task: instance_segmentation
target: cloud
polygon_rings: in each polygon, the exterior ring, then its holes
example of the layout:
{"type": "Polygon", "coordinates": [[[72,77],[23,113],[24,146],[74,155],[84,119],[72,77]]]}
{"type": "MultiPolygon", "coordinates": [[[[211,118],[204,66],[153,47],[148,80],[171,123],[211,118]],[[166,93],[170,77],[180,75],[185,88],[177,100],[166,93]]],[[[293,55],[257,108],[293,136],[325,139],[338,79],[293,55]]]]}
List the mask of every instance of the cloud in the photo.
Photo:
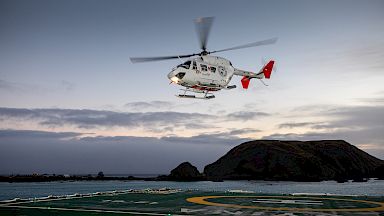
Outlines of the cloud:
{"type": "Polygon", "coordinates": [[[176,142],[194,144],[218,145],[225,145],[232,146],[251,140],[250,138],[242,138],[238,136],[251,133],[260,132],[260,130],[248,128],[244,128],[242,129],[231,130],[224,132],[220,132],[204,133],[194,136],[189,137],[185,137],[171,136],[163,137],[160,139],[165,140],[171,142],[176,142]]]}
{"type": "Polygon", "coordinates": [[[217,134],[214,133],[210,134],[202,134],[190,137],[180,137],[174,136],[162,137],[161,140],[164,140],[168,142],[179,143],[184,143],[200,145],[202,144],[209,145],[222,145],[233,146],[249,140],[250,139],[245,138],[241,138],[234,136],[226,136],[223,134],[217,134]]]}
{"type": "Polygon", "coordinates": [[[300,106],[293,108],[289,113],[295,116],[299,116],[308,114],[311,115],[317,115],[321,114],[321,115],[329,110],[336,108],[340,107],[339,106],[327,104],[309,104],[311,105],[300,106]]]}
{"type": "Polygon", "coordinates": [[[215,115],[200,113],[172,112],[173,111],[148,112],[122,112],[101,110],[79,109],[59,109],[55,108],[47,109],[3,108],[0,107],[0,121],[7,121],[7,120],[19,122],[31,121],[45,127],[56,128],[67,126],[74,126],[82,129],[105,128],[121,127],[128,128],[138,128],[153,132],[169,132],[186,129],[195,130],[221,128],[220,123],[228,121],[249,121],[270,115],[263,112],[235,112],[224,115],[215,115]]]}
{"type": "Polygon", "coordinates": [[[243,111],[240,111],[236,112],[230,113],[225,116],[226,118],[226,120],[239,121],[246,121],[253,120],[259,118],[265,117],[270,115],[270,114],[263,112],[244,111],[243,111]]]}
{"type": "Polygon", "coordinates": [[[261,132],[262,130],[250,128],[245,128],[241,129],[231,129],[228,133],[228,135],[233,136],[246,134],[253,133],[261,132]]]}
{"type": "Polygon", "coordinates": [[[14,138],[14,137],[21,138],[36,138],[36,137],[44,139],[63,139],[63,138],[67,139],[71,139],[79,137],[79,136],[84,135],[84,133],[70,132],[48,132],[44,131],[26,130],[0,130],[0,137],[1,139],[14,138]]]}
{"type": "Polygon", "coordinates": [[[335,127],[334,125],[331,125],[325,122],[286,122],[288,123],[283,123],[278,125],[277,127],[280,129],[284,129],[286,128],[290,129],[301,128],[322,129],[336,128],[335,127]]]}
{"type": "Polygon", "coordinates": [[[148,127],[149,129],[153,128],[164,127],[168,128],[171,127],[200,128],[208,127],[210,125],[205,121],[208,119],[212,119],[214,117],[206,114],[194,113],[168,112],[148,112],[144,113],[138,112],[123,112],[105,111],[82,109],[83,110],[71,109],[32,109],[10,108],[0,108],[0,118],[14,118],[28,120],[36,120],[42,125],[57,127],[68,125],[73,125],[82,128],[107,127],[148,127]]]}
{"type": "Polygon", "coordinates": [[[304,127],[311,126],[317,123],[307,122],[289,122],[287,123],[283,123],[278,125],[279,128],[291,128],[304,127]]]}
{"type": "Polygon", "coordinates": [[[169,109],[173,107],[174,105],[173,103],[166,101],[151,101],[149,102],[133,102],[127,103],[123,106],[126,108],[138,111],[141,111],[151,109],[169,109]]]}
{"type": "Polygon", "coordinates": [[[301,133],[303,134],[297,133],[277,133],[266,136],[264,136],[260,139],[275,140],[301,140],[305,141],[310,140],[315,140],[332,139],[332,137],[336,135],[334,134],[330,134],[333,136],[331,136],[327,133],[301,133]]]}
{"type": "Polygon", "coordinates": [[[296,118],[296,113],[307,116],[312,116],[321,117],[327,119],[320,122],[291,122],[283,123],[278,126],[280,128],[309,127],[315,129],[327,129],[337,131],[348,131],[348,130],[356,132],[357,131],[371,131],[380,130],[384,131],[384,106],[377,104],[374,106],[369,106],[365,105],[361,106],[332,106],[314,105],[296,108],[292,110],[293,114],[290,118],[296,118]],[[303,114],[303,110],[307,111],[303,114]]]}
{"type": "Polygon", "coordinates": [[[366,103],[371,104],[382,104],[383,106],[384,102],[384,97],[380,98],[363,98],[357,99],[357,101],[366,103]]]}
{"type": "Polygon", "coordinates": [[[256,101],[258,102],[247,103],[243,105],[244,110],[252,110],[257,108],[261,106],[259,105],[264,105],[262,104],[266,103],[261,100],[256,101]]]}
{"type": "Polygon", "coordinates": [[[362,128],[375,128],[377,127],[384,128],[384,106],[342,106],[344,107],[339,107],[328,111],[327,114],[328,115],[336,118],[336,120],[330,122],[331,125],[338,127],[348,127],[353,128],[357,127],[362,128]]]}

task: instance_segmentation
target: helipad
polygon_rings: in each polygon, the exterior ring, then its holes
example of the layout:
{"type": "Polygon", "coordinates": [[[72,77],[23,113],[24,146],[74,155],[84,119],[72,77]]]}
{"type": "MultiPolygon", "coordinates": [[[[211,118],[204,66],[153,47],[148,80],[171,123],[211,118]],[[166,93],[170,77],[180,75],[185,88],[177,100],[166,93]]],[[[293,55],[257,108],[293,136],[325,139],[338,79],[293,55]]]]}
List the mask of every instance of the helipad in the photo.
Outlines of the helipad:
{"type": "Polygon", "coordinates": [[[66,196],[54,197],[52,196],[39,199],[15,200],[0,203],[0,215],[117,215],[200,215],[318,215],[384,215],[384,197],[333,196],[285,195],[276,195],[249,193],[216,192],[184,191],[171,190],[165,191],[154,191],[150,190],[140,191],[118,191],[88,194],[78,194],[66,196]]]}
{"type": "Polygon", "coordinates": [[[384,212],[384,203],[375,201],[362,200],[347,198],[321,197],[310,197],[306,196],[302,197],[284,196],[238,196],[231,195],[227,196],[205,196],[188,198],[187,201],[198,204],[212,206],[216,206],[228,208],[247,209],[252,209],[272,211],[280,211],[299,212],[306,211],[329,212],[369,212],[380,211],[384,212]]]}

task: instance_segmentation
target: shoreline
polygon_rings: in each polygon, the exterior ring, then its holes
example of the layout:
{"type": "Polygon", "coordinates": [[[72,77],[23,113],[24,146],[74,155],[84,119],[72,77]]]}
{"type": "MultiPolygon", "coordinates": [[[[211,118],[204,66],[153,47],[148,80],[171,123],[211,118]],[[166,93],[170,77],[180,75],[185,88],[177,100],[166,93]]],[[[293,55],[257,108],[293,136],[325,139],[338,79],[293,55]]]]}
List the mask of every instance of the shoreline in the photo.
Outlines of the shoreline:
{"type": "Polygon", "coordinates": [[[315,182],[334,181],[338,183],[359,182],[367,182],[371,180],[384,180],[384,179],[376,178],[349,179],[329,179],[314,181],[299,181],[296,179],[286,180],[264,179],[210,179],[206,178],[181,180],[172,179],[167,176],[163,175],[155,177],[137,177],[133,176],[123,177],[108,177],[92,176],[88,175],[84,176],[71,176],[67,177],[62,175],[53,176],[35,175],[18,175],[14,176],[0,176],[0,182],[16,183],[41,182],[59,182],[66,181],[64,182],[79,181],[154,181],[161,182],[165,181],[178,182],[200,182],[207,181],[212,182],[235,181],[261,181],[294,182],[315,182]]]}
{"type": "Polygon", "coordinates": [[[69,177],[62,175],[53,176],[35,175],[18,175],[14,176],[0,176],[0,182],[44,182],[65,181],[130,181],[134,180],[151,181],[156,181],[158,177],[136,177],[132,176],[124,177],[110,177],[88,176],[90,175],[82,176],[69,176],[69,177]]]}
{"type": "Polygon", "coordinates": [[[334,181],[312,182],[299,182],[259,181],[236,181],[212,182],[208,181],[192,182],[158,181],[139,181],[62,181],[40,182],[0,182],[0,200],[11,199],[17,197],[21,198],[40,197],[44,197],[50,195],[59,195],[81,193],[92,193],[100,191],[108,191],[132,189],[165,188],[176,188],[184,190],[217,191],[225,191],[232,190],[253,191],[257,193],[290,194],[288,193],[325,193],[349,195],[351,194],[365,196],[383,196],[382,188],[384,187],[384,181],[380,180],[370,180],[367,182],[350,182],[341,184],[334,181]]]}

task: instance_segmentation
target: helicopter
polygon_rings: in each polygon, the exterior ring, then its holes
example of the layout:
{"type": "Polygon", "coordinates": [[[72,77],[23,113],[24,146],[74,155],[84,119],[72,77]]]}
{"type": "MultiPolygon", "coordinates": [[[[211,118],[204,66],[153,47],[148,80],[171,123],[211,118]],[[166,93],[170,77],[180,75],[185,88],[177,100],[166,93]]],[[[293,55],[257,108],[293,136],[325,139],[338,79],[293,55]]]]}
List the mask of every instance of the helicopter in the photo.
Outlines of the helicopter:
{"type": "Polygon", "coordinates": [[[229,85],[233,75],[242,76],[241,82],[243,89],[248,89],[249,84],[251,79],[255,78],[260,80],[264,79],[269,79],[274,68],[274,60],[265,63],[258,73],[239,69],[234,67],[230,61],[222,57],[210,55],[210,54],[221,52],[258,46],[268,45],[276,43],[277,38],[273,38],[255,42],[233,47],[212,51],[207,51],[207,43],[209,34],[214,18],[215,17],[202,17],[194,20],[197,34],[199,39],[201,52],[197,53],[182,55],[151,57],[131,57],[130,59],[132,63],[146,62],[176,59],[190,58],[172,69],[167,76],[171,80],[170,84],[174,83],[185,88],[180,90],[183,92],[175,96],[182,98],[209,99],[215,98],[213,93],[224,89],[228,90],[236,88],[236,85],[229,85]]]}

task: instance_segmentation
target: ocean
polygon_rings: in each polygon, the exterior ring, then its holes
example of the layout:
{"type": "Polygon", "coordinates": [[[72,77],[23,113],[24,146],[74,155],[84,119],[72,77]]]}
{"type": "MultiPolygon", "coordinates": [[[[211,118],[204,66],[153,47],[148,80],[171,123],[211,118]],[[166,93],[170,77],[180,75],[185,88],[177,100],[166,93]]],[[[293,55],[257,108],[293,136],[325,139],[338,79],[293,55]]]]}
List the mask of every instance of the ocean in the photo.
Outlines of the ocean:
{"type": "Polygon", "coordinates": [[[65,195],[79,193],[89,193],[107,191],[131,189],[162,188],[167,188],[180,189],[184,190],[189,189],[205,191],[216,191],[239,190],[253,191],[257,193],[278,194],[307,193],[326,193],[344,195],[384,196],[384,180],[374,180],[372,179],[366,182],[354,182],[338,183],[334,181],[312,182],[288,182],[266,181],[235,181],[213,182],[208,181],[192,182],[147,181],[70,181],[54,182],[16,183],[0,182],[0,200],[4,200],[16,198],[25,198],[44,197],[50,195],[65,195]]]}

